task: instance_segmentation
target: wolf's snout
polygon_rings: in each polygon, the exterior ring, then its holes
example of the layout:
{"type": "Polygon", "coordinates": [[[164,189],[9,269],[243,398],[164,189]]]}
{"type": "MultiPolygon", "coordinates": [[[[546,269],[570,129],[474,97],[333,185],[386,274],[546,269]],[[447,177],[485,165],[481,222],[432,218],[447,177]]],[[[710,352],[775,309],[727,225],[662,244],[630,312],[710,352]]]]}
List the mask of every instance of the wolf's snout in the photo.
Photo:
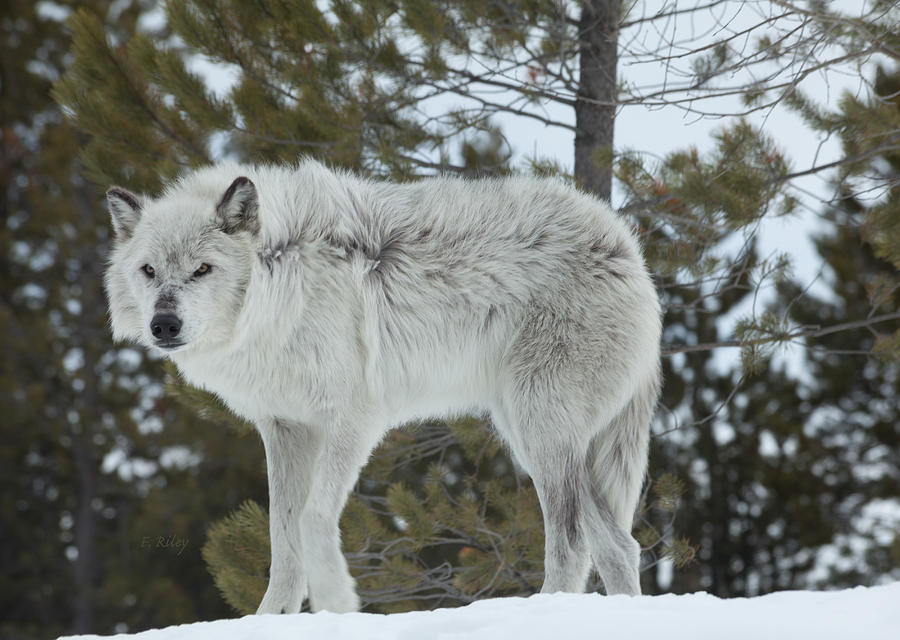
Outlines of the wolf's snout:
{"type": "Polygon", "coordinates": [[[158,314],[153,317],[150,324],[151,331],[155,339],[159,342],[169,345],[173,343],[179,334],[182,324],[179,318],[172,314],[158,314]]]}

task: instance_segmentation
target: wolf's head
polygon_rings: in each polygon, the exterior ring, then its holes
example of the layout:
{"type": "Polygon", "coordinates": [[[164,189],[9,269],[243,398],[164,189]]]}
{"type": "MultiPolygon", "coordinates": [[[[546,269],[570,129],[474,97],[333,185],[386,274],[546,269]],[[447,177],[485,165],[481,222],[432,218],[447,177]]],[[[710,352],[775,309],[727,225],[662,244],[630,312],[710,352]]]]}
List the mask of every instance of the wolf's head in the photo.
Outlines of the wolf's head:
{"type": "Polygon", "coordinates": [[[213,172],[208,176],[178,183],[158,199],[143,198],[117,186],[108,190],[107,198],[115,239],[105,280],[109,300],[113,336],[119,340],[134,340],[146,346],[172,352],[200,345],[227,342],[233,331],[249,280],[255,241],[259,230],[257,193],[254,184],[247,177],[237,177],[227,188],[213,172]]]}

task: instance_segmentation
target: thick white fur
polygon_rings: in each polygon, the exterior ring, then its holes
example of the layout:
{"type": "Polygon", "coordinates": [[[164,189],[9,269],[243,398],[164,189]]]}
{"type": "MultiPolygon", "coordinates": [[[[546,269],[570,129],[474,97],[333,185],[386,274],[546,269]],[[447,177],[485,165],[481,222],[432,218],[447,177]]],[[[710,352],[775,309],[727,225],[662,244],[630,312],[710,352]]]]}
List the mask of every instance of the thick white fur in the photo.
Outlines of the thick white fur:
{"type": "Polygon", "coordinates": [[[639,593],[638,546],[629,533],[646,467],[649,425],[659,388],[660,308],[633,232],[604,204],[557,181],[521,177],[482,181],[436,178],[408,184],[375,183],[304,160],[294,167],[221,165],[194,172],[171,184],[159,200],[145,199],[115,188],[108,195],[117,238],[106,277],[114,337],[157,348],[149,323],[162,309],[180,318],[183,346],[165,351],[191,383],[216,393],[237,413],[257,423],[268,462],[272,556],[270,584],[258,612],[297,612],[308,594],[313,610],[351,611],[360,605],[340,549],[338,520],[345,501],[372,449],[390,428],[418,418],[487,412],[517,461],[533,478],[543,507],[546,538],[545,591],[582,591],[592,564],[598,569],[609,593],[639,593]],[[222,197],[239,175],[253,181],[234,190],[230,202],[222,197]],[[202,278],[193,274],[204,262],[212,268],[202,278]],[[140,270],[152,265],[155,278],[140,270]]]}

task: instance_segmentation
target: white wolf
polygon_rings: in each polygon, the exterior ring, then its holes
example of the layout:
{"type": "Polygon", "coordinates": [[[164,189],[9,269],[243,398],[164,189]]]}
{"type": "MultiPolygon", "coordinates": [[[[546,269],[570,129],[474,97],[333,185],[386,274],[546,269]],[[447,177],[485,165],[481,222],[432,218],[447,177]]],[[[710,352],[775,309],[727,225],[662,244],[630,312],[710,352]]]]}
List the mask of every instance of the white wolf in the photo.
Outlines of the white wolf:
{"type": "Polygon", "coordinates": [[[270,583],[257,612],[297,612],[308,594],[312,610],[353,611],[360,603],[341,551],[338,524],[343,505],[372,449],[389,429],[418,418],[487,412],[518,463],[532,477],[542,506],[545,532],[545,592],[583,592],[591,566],[596,567],[609,593],[639,594],[639,546],[629,533],[647,464],[649,424],[659,393],[660,307],[633,233],[605,204],[557,181],[522,177],[480,181],[438,177],[404,185],[370,181],[305,160],[292,167],[223,165],[195,171],[170,184],[159,199],[149,199],[114,186],[106,194],[116,236],[106,277],[113,334],[163,352],[191,383],[216,393],[238,414],[255,422],[264,444],[269,469],[271,558],[270,583]]]}

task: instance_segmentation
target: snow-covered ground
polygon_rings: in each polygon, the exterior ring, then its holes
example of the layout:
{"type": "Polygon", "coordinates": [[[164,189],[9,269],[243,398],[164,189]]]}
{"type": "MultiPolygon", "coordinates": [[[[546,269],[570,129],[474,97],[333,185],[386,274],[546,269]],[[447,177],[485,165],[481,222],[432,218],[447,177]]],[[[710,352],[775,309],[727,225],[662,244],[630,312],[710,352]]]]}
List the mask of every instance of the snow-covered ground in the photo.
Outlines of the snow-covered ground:
{"type": "MultiPolygon", "coordinates": [[[[600,640],[900,640],[900,582],[884,586],[825,592],[782,592],[754,598],[720,599],[704,593],[639,597],[561,594],[486,600],[462,608],[389,615],[316,613],[279,616],[248,616],[240,619],[198,623],[111,637],[147,640],[245,640],[249,639],[358,640],[577,640],[581,639],[600,640]]],[[[102,636],[76,636],[83,640],[102,636]]]]}

